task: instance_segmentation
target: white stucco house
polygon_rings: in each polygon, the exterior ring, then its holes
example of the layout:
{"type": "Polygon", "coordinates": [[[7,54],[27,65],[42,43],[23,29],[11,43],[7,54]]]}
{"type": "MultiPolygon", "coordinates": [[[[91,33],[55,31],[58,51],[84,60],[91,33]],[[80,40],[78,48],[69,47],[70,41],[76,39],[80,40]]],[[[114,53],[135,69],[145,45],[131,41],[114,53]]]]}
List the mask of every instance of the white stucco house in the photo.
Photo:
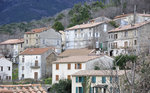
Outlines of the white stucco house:
{"type": "Polygon", "coordinates": [[[125,77],[125,73],[129,73],[130,72],[129,70],[125,72],[125,70],[82,70],[77,72],[73,74],[72,75],[72,92],[70,93],[83,93],[84,90],[83,89],[82,83],[84,82],[85,78],[89,77],[89,83],[88,83],[90,87],[90,88],[86,90],[91,92],[88,93],[118,93],[119,89],[120,91],[122,93],[124,91],[123,88],[124,84],[121,84],[125,82],[123,81],[127,79],[123,78],[125,77]],[[119,88],[118,87],[119,85],[119,88]]]}
{"type": "Polygon", "coordinates": [[[17,63],[18,63],[18,57],[19,53],[23,51],[24,45],[24,39],[10,39],[5,41],[4,41],[0,43],[0,49],[3,51],[1,51],[3,55],[4,56],[10,59],[10,61],[17,63]]]}
{"type": "Polygon", "coordinates": [[[54,50],[55,49],[48,47],[50,48],[29,48],[23,51],[19,56],[19,78],[20,80],[23,79],[31,78],[32,79],[38,80],[45,77],[49,77],[51,75],[52,71],[51,68],[52,70],[51,62],[54,61],[55,61],[56,56],[54,50]]]}
{"type": "Polygon", "coordinates": [[[81,70],[91,70],[95,68],[95,66],[97,66],[101,69],[108,69],[112,67],[113,65],[113,58],[103,55],[99,56],[71,56],[63,58],[53,62],[52,67],[52,82],[53,84],[58,82],[61,79],[71,79],[71,74],[72,74],[81,70]]]}
{"type": "Polygon", "coordinates": [[[3,57],[1,57],[0,60],[0,81],[11,81],[12,79],[12,62],[3,57]]]}

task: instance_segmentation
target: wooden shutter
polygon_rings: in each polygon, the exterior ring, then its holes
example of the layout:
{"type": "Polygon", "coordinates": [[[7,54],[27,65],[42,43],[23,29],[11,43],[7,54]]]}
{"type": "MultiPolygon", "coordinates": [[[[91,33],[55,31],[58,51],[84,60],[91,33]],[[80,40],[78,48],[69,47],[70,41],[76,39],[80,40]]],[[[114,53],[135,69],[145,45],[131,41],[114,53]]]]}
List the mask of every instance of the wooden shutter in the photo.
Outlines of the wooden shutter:
{"type": "Polygon", "coordinates": [[[71,64],[68,64],[68,69],[71,69],[71,64]]]}
{"type": "Polygon", "coordinates": [[[77,64],[75,64],[75,69],[77,69],[77,64]]]}
{"type": "Polygon", "coordinates": [[[81,63],[79,68],[82,69],[82,65],[81,63]]]}
{"type": "Polygon", "coordinates": [[[56,64],[56,70],[59,70],[59,64],[56,64]]]}
{"type": "Polygon", "coordinates": [[[60,80],[59,79],[59,75],[56,75],[56,81],[60,80]]]}
{"type": "Polygon", "coordinates": [[[69,74],[68,76],[68,80],[71,80],[71,76],[69,74]]]}
{"type": "Polygon", "coordinates": [[[38,66],[38,60],[35,60],[35,66],[38,66]]]}

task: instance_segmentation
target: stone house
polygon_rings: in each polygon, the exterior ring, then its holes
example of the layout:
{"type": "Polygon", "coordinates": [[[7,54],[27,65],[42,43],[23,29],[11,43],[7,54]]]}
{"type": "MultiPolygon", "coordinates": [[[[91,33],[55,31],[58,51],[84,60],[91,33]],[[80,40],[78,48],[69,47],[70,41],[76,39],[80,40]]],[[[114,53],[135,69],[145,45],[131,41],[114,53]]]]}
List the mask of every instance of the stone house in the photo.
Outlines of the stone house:
{"type": "Polygon", "coordinates": [[[150,30],[149,32],[150,26],[150,21],[144,21],[146,22],[139,23],[132,25],[128,25],[121,27],[108,31],[109,35],[108,51],[110,56],[117,56],[121,54],[126,54],[130,53],[135,54],[139,54],[143,52],[149,52],[150,46],[150,30]]]}
{"type": "Polygon", "coordinates": [[[59,32],[57,32],[53,29],[51,28],[46,27],[42,28],[33,29],[30,31],[25,33],[24,35],[25,45],[25,49],[28,48],[41,48],[50,47],[54,47],[56,52],[59,53],[61,53],[61,43],[62,39],[61,41],[61,36],[59,32]]]}
{"type": "Polygon", "coordinates": [[[10,61],[17,63],[18,63],[18,57],[19,53],[23,51],[24,43],[24,39],[10,39],[5,41],[4,41],[0,43],[0,48],[2,49],[0,49],[3,56],[4,56],[10,59],[10,61]]]}
{"type": "Polygon", "coordinates": [[[3,57],[0,57],[0,82],[5,81],[11,81],[12,79],[12,62],[3,57]]]}
{"type": "Polygon", "coordinates": [[[89,20],[91,21],[87,21],[90,23],[94,23],[107,21],[111,21],[112,20],[104,16],[101,16],[96,18],[89,20]]]}
{"type": "Polygon", "coordinates": [[[107,48],[108,38],[108,32],[106,32],[114,28],[113,26],[108,23],[110,22],[96,22],[94,23],[90,23],[78,25],[72,27],[65,30],[66,40],[65,40],[66,42],[65,49],[72,49],[87,48],[95,48],[99,49],[100,48],[104,50],[108,49],[107,48]]]}
{"type": "Polygon", "coordinates": [[[49,48],[28,48],[22,52],[19,56],[19,66],[18,64],[19,70],[19,79],[24,79],[31,78],[37,80],[39,80],[43,78],[51,77],[52,73],[52,62],[56,60],[56,53],[55,53],[53,48],[47,47],[49,48]]]}
{"type": "MultiPolygon", "coordinates": [[[[72,75],[72,93],[85,93],[83,92],[83,88],[82,84],[84,81],[85,77],[88,77],[89,79],[89,83],[88,83],[90,87],[88,90],[89,91],[91,92],[89,93],[118,93],[119,89],[121,90],[119,91],[123,91],[122,85],[123,87],[124,83],[123,85],[125,78],[124,78],[125,76],[125,71],[123,70],[118,70],[116,73],[116,70],[82,70],[77,72],[73,74],[72,75]],[[120,88],[117,87],[119,86],[120,88]]],[[[127,74],[130,71],[126,71],[127,74]]]]}
{"type": "Polygon", "coordinates": [[[136,13],[134,17],[134,14],[132,13],[128,14],[124,14],[116,16],[113,20],[114,21],[121,26],[129,25],[130,24],[134,24],[134,20],[136,24],[137,23],[138,23],[150,20],[150,14],[144,14],[136,13]]]}
{"type": "Polygon", "coordinates": [[[105,55],[100,55],[102,56],[71,56],[63,58],[53,62],[52,67],[52,82],[53,84],[58,82],[61,79],[71,79],[71,74],[72,74],[81,70],[91,70],[95,68],[95,66],[97,66],[101,69],[108,69],[112,67],[113,65],[113,58],[110,57],[105,55]]]}

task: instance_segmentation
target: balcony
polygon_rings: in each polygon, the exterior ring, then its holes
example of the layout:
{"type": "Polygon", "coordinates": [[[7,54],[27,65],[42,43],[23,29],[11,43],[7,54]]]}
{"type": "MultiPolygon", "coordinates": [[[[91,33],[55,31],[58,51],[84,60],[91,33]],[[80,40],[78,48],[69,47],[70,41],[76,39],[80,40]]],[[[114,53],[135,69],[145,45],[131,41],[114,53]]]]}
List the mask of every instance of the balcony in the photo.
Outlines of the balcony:
{"type": "Polygon", "coordinates": [[[33,69],[39,69],[41,67],[39,66],[33,65],[35,66],[29,66],[33,69]]]}

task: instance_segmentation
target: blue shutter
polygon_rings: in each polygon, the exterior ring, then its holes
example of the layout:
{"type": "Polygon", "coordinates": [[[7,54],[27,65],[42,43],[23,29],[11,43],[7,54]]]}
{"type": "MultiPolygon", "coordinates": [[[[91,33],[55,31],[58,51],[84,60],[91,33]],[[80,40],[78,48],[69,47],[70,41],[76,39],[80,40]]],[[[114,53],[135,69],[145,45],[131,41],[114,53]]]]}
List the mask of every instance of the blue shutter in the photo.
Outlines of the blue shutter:
{"type": "Polygon", "coordinates": [[[96,88],[96,93],[98,93],[98,88],[96,88]]]}
{"type": "Polygon", "coordinates": [[[94,88],[90,87],[90,93],[93,93],[93,89],[94,88]]]}
{"type": "Polygon", "coordinates": [[[112,87],[110,87],[110,93],[112,93],[112,87]]]}
{"type": "Polygon", "coordinates": [[[106,83],[106,77],[102,77],[102,83],[106,83]]]}
{"type": "Polygon", "coordinates": [[[76,77],[76,84],[78,81],[78,77],[76,77]]]}
{"type": "Polygon", "coordinates": [[[92,78],[92,83],[96,83],[96,77],[94,75],[92,78]]]}
{"type": "Polygon", "coordinates": [[[84,82],[84,78],[83,76],[81,82],[84,82]]]}
{"type": "Polygon", "coordinates": [[[76,93],[78,93],[78,87],[76,87],[76,93]]]}
{"type": "Polygon", "coordinates": [[[112,83],[112,77],[110,75],[110,83],[112,83]]]}
{"type": "Polygon", "coordinates": [[[83,93],[83,87],[81,87],[81,93],[83,93]]]}

